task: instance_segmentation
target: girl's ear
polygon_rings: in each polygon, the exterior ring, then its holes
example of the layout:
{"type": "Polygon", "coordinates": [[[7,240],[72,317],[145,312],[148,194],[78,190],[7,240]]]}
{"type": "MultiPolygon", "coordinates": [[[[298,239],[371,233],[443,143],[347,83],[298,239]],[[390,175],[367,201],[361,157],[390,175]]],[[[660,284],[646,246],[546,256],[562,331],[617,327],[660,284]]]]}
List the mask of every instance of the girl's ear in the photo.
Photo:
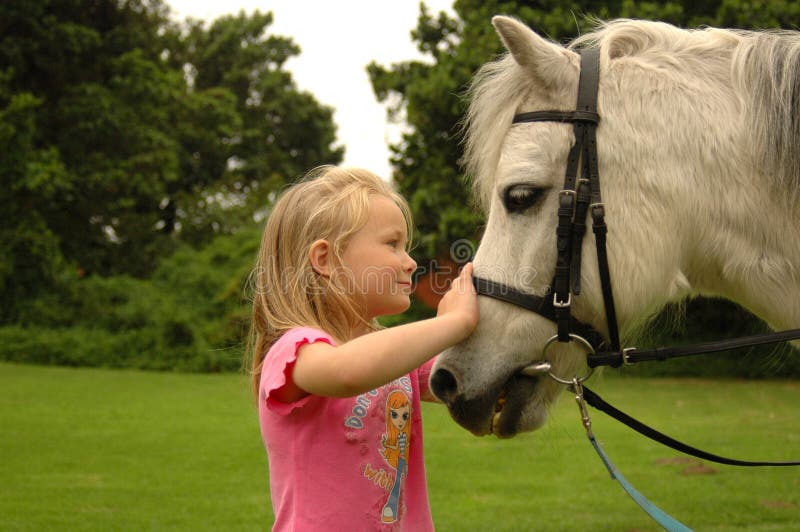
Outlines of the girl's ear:
{"type": "Polygon", "coordinates": [[[327,240],[321,239],[314,242],[310,247],[308,255],[311,266],[317,274],[327,277],[330,276],[332,267],[331,262],[330,244],[327,240]]]}

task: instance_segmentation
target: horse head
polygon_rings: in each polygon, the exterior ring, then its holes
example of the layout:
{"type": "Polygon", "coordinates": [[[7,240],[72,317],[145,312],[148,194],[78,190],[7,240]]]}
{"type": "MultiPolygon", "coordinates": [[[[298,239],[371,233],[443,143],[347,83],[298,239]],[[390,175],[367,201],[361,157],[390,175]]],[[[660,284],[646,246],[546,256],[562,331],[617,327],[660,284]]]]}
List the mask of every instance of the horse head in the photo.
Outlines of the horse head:
{"type": "MultiPolygon", "coordinates": [[[[667,304],[695,294],[719,295],[737,301],[775,326],[800,321],[800,304],[796,296],[785,318],[769,309],[769,298],[790,286],[797,290],[800,247],[796,230],[790,238],[777,238],[779,228],[798,217],[780,187],[799,163],[800,120],[769,134],[786,99],[766,93],[791,93],[795,115],[800,107],[800,76],[797,71],[800,42],[795,35],[792,46],[775,47],[781,36],[762,37],[754,33],[721,30],[687,31],[662,23],[623,20],[609,23],[565,47],[542,38],[525,25],[509,17],[494,17],[492,23],[509,52],[503,59],[484,65],[472,81],[466,125],[465,160],[478,200],[487,215],[485,231],[474,259],[474,274],[526,293],[547,296],[555,273],[559,200],[570,150],[576,141],[572,125],[554,121],[511,124],[516,114],[548,110],[574,111],[581,69],[578,48],[599,49],[597,153],[608,229],[608,261],[621,338],[629,339],[667,304]],[[777,48],[796,69],[776,78],[774,67],[759,68],[757,58],[775,57],[777,48]]],[[[586,349],[579,342],[547,344],[557,331],[554,322],[507,302],[480,297],[480,323],[471,337],[439,356],[431,378],[432,391],[447,405],[453,418],[476,435],[492,433],[502,438],[541,427],[561,387],[554,379],[519,371],[535,362],[548,361],[552,373],[567,379],[584,371],[586,349]]],[[[598,271],[594,234],[588,231],[581,245],[580,294],[571,301],[571,315],[607,336],[609,330],[598,271]]]]}

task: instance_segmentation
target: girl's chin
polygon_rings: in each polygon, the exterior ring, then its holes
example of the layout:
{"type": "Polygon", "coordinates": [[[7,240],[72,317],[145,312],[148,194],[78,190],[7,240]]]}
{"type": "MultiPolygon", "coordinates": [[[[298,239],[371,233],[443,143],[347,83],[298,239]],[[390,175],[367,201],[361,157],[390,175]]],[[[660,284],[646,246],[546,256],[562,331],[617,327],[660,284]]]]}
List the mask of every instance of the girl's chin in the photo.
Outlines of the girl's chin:
{"type": "Polygon", "coordinates": [[[401,313],[407,310],[410,306],[411,301],[409,295],[405,295],[401,296],[398,296],[398,298],[403,298],[403,301],[397,303],[397,307],[390,313],[395,314],[401,313]]]}
{"type": "Polygon", "coordinates": [[[407,310],[410,306],[410,295],[400,294],[393,298],[393,301],[384,306],[379,312],[375,312],[373,317],[388,316],[399,314],[407,310]]]}

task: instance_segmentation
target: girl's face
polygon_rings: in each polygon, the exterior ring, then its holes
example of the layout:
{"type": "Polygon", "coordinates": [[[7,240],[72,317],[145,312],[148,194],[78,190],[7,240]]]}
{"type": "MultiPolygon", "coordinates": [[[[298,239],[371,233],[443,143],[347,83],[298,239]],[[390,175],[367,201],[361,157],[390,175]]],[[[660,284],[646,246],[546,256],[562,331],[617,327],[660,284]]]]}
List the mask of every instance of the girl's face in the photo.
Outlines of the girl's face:
{"type": "Polygon", "coordinates": [[[410,406],[407,404],[403,406],[398,408],[390,408],[390,419],[393,425],[400,431],[405,427],[408,421],[410,414],[410,406]]]}
{"type": "Polygon", "coordinates": [[[396,314],[404,311],[409,307],[412,288],[411,277],[416,268],[416,262],[406,253],[407,235],[406,222],[401,210],[391,199],[374,193],[370,199],[370,211],[367,223],[352,236],[343,253],[343,266],[351,271],[355,284],[353,288],[362,299],[366,310],[366,319],[370,320],[378,316],[396,314]]]}

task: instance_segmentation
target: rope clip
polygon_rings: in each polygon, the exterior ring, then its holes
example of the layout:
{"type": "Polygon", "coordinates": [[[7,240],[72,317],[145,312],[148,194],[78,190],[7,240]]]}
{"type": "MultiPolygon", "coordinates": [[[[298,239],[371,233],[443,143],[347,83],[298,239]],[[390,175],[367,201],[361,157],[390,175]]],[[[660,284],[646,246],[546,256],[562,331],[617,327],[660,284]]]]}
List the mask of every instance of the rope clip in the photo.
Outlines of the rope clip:
{"type": "Polygon", "coordinates": [[[583,395],[583,389],[580,378],[576,377],[572,379],[571,390],[575,393],[575,397],[581,416],[582,423],[590,440],[594,438],[591,419],[583,395]]]}

